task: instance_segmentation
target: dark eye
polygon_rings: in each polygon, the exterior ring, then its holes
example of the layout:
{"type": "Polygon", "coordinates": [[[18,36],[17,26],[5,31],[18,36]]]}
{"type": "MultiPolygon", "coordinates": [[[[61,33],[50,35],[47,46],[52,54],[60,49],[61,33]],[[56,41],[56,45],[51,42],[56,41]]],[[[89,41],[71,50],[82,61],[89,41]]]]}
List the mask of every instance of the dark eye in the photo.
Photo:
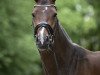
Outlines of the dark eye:
{"type": "Polygon", "coordinates": [[[32,12],[33,19],[35,16],[32,12]]]}
{"type": "Polygon", "coordinates": [[[55,17],[57,16],[57,13],[56,13],[52,16],[55,17]]]}

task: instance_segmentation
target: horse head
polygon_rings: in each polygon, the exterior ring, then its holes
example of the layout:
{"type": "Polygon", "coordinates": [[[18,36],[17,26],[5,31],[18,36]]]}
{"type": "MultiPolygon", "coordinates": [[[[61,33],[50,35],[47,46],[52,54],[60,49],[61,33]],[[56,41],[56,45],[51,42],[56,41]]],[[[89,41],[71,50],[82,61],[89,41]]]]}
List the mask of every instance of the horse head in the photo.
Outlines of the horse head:
{"type": "Polygon", "coordinates": [[[57,11],[55,5],[55,0],[34,0],[36,1],[36,5],[34,5],[34,9],[32,13],[33,18],[33,22],[35,29],[34,30],[34,34],[36,39],[36,43],[39,49],[50,49],[50,47],[53,43],[54,41],[53,37],[54,35],[54,31],[57,19],[57,11]]]}

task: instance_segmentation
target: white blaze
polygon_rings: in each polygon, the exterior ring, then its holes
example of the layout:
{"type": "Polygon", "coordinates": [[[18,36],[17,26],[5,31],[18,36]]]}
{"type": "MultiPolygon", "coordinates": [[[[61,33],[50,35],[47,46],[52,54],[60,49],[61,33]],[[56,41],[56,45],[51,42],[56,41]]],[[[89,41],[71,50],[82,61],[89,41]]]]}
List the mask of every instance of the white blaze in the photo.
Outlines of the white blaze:
{"type": "Polygon", "coordinates": [[[40,29],[42,30],[39,31],[39,38],[42,45],[44,42],[44,36],[45,28],[44,27],[40,29]]]}
{"type": "Polygon", "coordinates": [[[49,9],[47,8],[49,7],[45,7],[45,10],[49,9]]]}
{"type": "Polygon", "coordinates": [[[46,8],[42,11],[44,13],[47,9],[48,11],[48,7],[44,7],[46,8]]]}

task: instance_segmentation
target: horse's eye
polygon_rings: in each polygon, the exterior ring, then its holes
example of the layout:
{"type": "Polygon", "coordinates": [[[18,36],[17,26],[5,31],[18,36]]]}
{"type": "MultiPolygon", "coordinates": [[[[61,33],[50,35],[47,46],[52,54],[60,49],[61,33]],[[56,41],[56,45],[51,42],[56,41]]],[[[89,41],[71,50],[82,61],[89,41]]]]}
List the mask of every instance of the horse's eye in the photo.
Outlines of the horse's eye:
{"type": "Polygon", "coordinates": [[[34,13],[33,15],[32,13],[33,19],[35,17],[34,13]]]}
{"type": "Polygon", "coordinates": [[[57,16],[57,13],[56,13],[52,16],[55,17],[57,16]]]}

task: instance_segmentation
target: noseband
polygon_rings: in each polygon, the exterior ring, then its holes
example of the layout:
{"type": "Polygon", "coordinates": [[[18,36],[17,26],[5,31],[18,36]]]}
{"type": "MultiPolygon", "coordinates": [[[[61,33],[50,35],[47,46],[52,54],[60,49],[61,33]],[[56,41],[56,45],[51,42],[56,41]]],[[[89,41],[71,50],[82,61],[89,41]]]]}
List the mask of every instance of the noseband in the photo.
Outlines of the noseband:
{"type": "Polygon", "coordinates": [[[37,33],[38,29],[43,27],[46,28],[47,32],[48,30],[49,35],[52,35],[52,37],[54,32],[50,25],[43,23],[41,24],[39,24],[35,27],[34,32],[35,38],[37,35],[37,33]]]}

